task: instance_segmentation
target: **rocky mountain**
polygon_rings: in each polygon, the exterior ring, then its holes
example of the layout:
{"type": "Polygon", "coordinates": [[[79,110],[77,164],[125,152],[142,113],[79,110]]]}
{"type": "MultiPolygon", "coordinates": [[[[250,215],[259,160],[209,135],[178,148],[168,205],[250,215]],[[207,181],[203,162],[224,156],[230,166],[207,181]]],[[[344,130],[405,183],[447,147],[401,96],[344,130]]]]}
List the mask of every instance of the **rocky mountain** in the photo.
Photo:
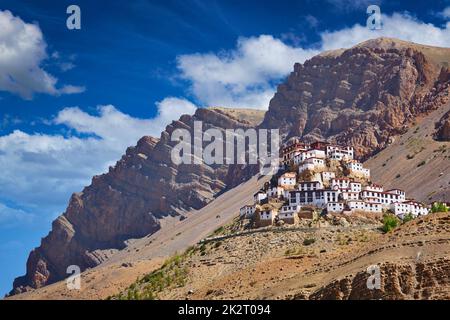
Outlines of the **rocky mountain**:
{"type": "MultiPolygon", "coordinates": [[[[80,266],[82,270],[95,266],[109,258],[112,253],[125,247],[124,240],[143,237],[160,229],[163,217],[182,215],[186,212],[203,207],[224,191],[249,179],[256,172],[253,166],[195,165],[174,165],[171,160],[170,152],[175,143],[170,141],[170,135],[176,128],[185,128],[192,132],[194,120],[203,120],[204,130],[210,128],[225,129],[258,127],[280,129],[284,140],[297,135],[306,141],[324,139],[354,146],[358,156],[366,158],[388,146],[419,117],[441,107],[449,101],[450,72],[448,66],[450,59],[450,49],[429,47],[390,39],[375,39],[351,48],[324,53],[296,66],[284,83],[280,84],[263,119],[263,112],[230,110],[218,108],[200,109],[193,115],[185,115],[168,126],[159,139],[143,137],[135,147],[129,148],[126,153],[108,173],[93,178],[92,184],[79,193],[73,195],[65,213],[54,221],[51,232],[42,241],[41,246],[32,251],[28,260],[26,275],[15,280],[12,293],[19,293],[32,288],[38,288],[65,278],[67,266],[74,264],[80,266]]],[[[441,135],[441,124],[436,130],[441,135]]],[[[444,136],[446,125],[443,120],[444,136]]]]}
{"type": "Polygon", "coordinates": [[[450,49],[427,47],[392,39],[382,39],[370,40],[347,50],[339,50],[320,54],[302,64],[297,63],[286,81],[279,86],[261,126],[269,128],[280,128],[285,137],[299,136],[306,140],[325,139],[355,146],[358,155],[366,157],[383,148],[389,144],[391,137],[402,133],[409,124],[413,122],[416,116],[437,108],[449,101],[449,75],[448,62],[450,55],[450,49]]]}
{"type": "Polygon", "coordinates": [[[231,168],[224,165],[209,166],[205,164],[199,165],[175,165],[171,160],[171,151],[176,142],[171,141],[170,136],[175,129],[183,128],[193,132],[194,121],[203,121],[203,131],[213,127],[220,130],[255,127],[262,119],[263,112],[252,110],[229,110],[218,108],[198,109],[193,116],[186,115],[168,125],[159,139],[144,137],[133,147],[128,148],[125,155],[105,174],[93,178],[92,183],[81,192],[73,194],[66,211],[53,222],[51,232],[42,240],[41,245],[30,253],[27,263],[27,274],[14,280],[12,294],[26,291],[31,288],[38,288],[67,277],[66,268],[70,265],[77,265],[83,270],[93,267],[104,261],[114,252],[124,248],[126,239],[140,238],[153,233],[160,228],[160,219],[168,215],[176,216],[193,209],[200,209],[214,199],[217,194],[244,181],[252,176],[253,172],[237,166],[231,168]]]}

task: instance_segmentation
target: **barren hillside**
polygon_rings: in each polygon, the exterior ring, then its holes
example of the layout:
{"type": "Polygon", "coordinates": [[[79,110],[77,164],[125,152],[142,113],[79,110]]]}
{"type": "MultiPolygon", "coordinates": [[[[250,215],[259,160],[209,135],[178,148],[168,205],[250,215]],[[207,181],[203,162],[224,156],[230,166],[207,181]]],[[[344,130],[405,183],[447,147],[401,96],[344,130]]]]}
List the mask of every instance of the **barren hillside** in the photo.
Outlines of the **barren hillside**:
{"type": "Polygon", "coordinates": [[[155,298],[164,299],[423,299],[450,299],[450,217],[448,213],[436,213],[406,223],[391,233],[383,234],[377,229],[377,220],[360,218],[358,222],[353,218],[343,224],[341,219],[336,223],[329,220],[321,220],[308,230],[273,227],[263,232],[232,237],[200,245],[168,261],[161,269],[142,278],[116,298],[137,299],[155,298]],[[366,284],[368,278],[367,267],[377,265],[381,272],[381,289],[369,290],[366,284]],[[159,277],[171,280],[161,284],[159,277]],[[347,222],[354,223],[349,228],[347,222]]]}
{"type": "Polygon", "coordinates": [[[435,131],[435,124],[444,114],[450,110],[450,104],[447,105],[425,116],[416,118],[415,122],[406,133],[392,139],[393,141],[388,147],[367,161],[365,164],[370,169],[375,182],[385,185],[388,188],[401,188],[405,190],[410,197],[429,203],[433,201],[450,201],[450,141],[436,141],[432,138],[435,131]]]}
{"type": "Polygon", "coordinates": [[[82,273],[82,291],[68,290],[64,280],[45,287],[10,297],[9,299],[103,299],[119,292],[135,281],[137,277],[145,274],[160,266],[163,261],[178,252],[182,252],[210,234],[218,228],[234,219],[240,207],[251,202],[254,190],[259,188],[267,181],[268,177],[259,178],[255,177],[218,197],[214,202],[197,211],[186,213],[187,218],[181,221],[178,217],[168,217],[162,220],[161,229],[153,234],[143,238],[129,241],[127,247],[121,251],[114,251],[110,253],[111,257],[104,263],[94,268],[89,269],[82,273]]]}

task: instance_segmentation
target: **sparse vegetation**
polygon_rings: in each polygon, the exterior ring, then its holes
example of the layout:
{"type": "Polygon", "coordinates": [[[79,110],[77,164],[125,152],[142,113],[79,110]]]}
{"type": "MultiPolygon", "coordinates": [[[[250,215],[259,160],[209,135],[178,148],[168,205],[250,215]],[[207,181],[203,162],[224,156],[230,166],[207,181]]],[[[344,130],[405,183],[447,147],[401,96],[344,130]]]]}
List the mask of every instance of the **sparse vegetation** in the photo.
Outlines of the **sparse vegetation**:
{"type": "Polygon", "coordinates": [[[304,246],[308,246],[315,243],[316,240],[313,238],[306,238],[305,240],[304,238],[303,244],[304,246]]]}
{"type": "Polygon", "coordinates": [[[399,175],[398,173],[395,178],[397,179],[401,177],[400,173],[399,175]]]}
{"type": "Polygon", "coordinates": [[[413,154],[409,154],[405,157],[409,160],[410,160],[414,158],[416,156],[413,154]]]}
{"type": "Polygon", "coordinates": [[[383,232],[387,233],[393,230],[399,225],[399,221],[398,218],[394,215],[390,214],[386,214],[383,218],[383,226],[382,228],[383,232]]]}
{"type": "Polygon", "coordinates": [[[304,248],[300,247],[294,247],[286,249],[284,255],[288,257],[291,256],[296,256],[303,255],[307,253],[304,248]]]}
{"type": "Polygon", "coordinates": [[[433,150],[434,153],[440,153],[438,152],[442,153],[445,153],[446,151],[446,147],[447,146],[443,145],[441,146],[437,149],[433,150]]]}
{"type": "Polygon", "coordinates": [[[449,208],[443,203],[439,202],[435,202],[432,206],[431,208],[431,212],[433,213],[440,212],[448,212],[449,210],[449,208]]]}
{"type": "Polygon", "coordinates": [[[426,164],[426,161],[422,161],[416,166],[419,167],[420,167],[426,164]]]}
{"type": "Polygon", "coordinates": [[[216,236],[224,233],[225,229],[223,226],[221,226],[215,230],[212,234],[214,236],[216,236]]]}
{"type": "Polygon", "coordinates": [[[139,279],[128,288],[125,293],[121,293],[113,298],[121,300],[154,300],[158,299],[158,294],[168,288],[181,287],[185,285],[188,273],[188,267],[183,266],[183,262],[187,256],[194,250],[190,248],[182,255],[175,255],[169,259],[158,269],[146,275],[141,279],[139,279]]]}
{"type": "Polygon", "coordinates": [[[414,217],[411,213],[407,213],[409,214],[406,214],[403,218],[402,222],[403,224],[408,222],[414,219],[414,217]]]}

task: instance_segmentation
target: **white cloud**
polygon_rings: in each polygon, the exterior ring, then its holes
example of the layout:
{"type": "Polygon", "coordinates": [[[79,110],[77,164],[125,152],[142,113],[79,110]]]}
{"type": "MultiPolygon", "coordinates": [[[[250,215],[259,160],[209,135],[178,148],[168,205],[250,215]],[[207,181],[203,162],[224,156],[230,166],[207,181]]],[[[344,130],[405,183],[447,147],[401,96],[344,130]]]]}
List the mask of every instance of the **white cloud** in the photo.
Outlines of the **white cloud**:
{"type": "Polygon", "coordinates": [[[34,217],[33,215],[25,212],[25,211],[18,209],[14,209],[7,206],[1,203],[0,204],[0,226],[5,227],[9,227],[17,225],[19,223],[28,223],[32,221],[34,217]]]}
{"type": "Polygon", "coordinates": [[[364,26],[357,24],[351,27],[331,32],[325,32],[321,34],[322,44],[322,49],[327,50],[342,48],[348,48],[366,40],[381,37],[387,37],[396,38],[407,41],[428,45],[446,47],[450,46],[450,24],[443,28],[438,27],[430,23],[425,23],[407,14],[394,13],[392,16],[382,15],[382,20],[383,28],[380,30],[371,30],[364,26]]]}
{"type": "Polygon", "coordinates": [[[39,27],[34,24],[26,23],[18,17],[13,16],[10,11],[0,11],[0,91],[5,91],[19,95],[25,99],[31,99],[35,93],[42,93],[56,95],[78,93],[82,91],[82,87],[76,90],[76,86],[66,86],[61,89],[57,88],[57,78],[47,72],[41,67],[41,63],[48,58],[46,51],[46,43],[39,27]]]}
{"type": "Polygon", "coordinates": [[[87,89],[83,86],[78,86],[68,85],[64,85],[59,91],[60,94],[75,94],[82,93],[87,89]]]}
{"type": "Polygon", "coordinates": [[[450,7],[446,7],[441,13],[441,16],[445,18],[450,18],[450,7]]]}
{"type": "MultiPolygon", "coordinates": [[[[151,135],[159,137],[160,133],[171,120],[178,119],[182,114],[195,112],[195,105],[185,100],[174,98],[168,98],[158,103],[158,115],[152,119],[143,119],[135,118],[121,112],[111,105],[98,107],[98,115],[91,115],[76,107],[66,108],[59,112],[52,123],[61,126],[69,130],[68,135],[54,135],[35,133],[31,134],[17,130],[7,135],[0,136],[0,168],[5,168],[0,174],[0,187],[2,200],[17,204],[27,212],[35,212],[54,215],[65,206],[71,193],[77,191],[81,191],[82,187],[88,184],[93,175],[105,172],[109,166],[114,164],[129,146],[134,145],[142,136],[151,135]]],[[[20,217],[20,212],[0,208],[0,226],[4,221],[20,217]]]]}
{"type": "Polygon", "coordinates": [[[231,107],[266,108],[275,88],[273,82],[282,78],[291,71],[294,62],[302,62],[307,58],[319,52],[312,50],[292,47],[269,35],[262,35],[258,37],[239,38],[236,49],[222,52],[218,54],[213,53],[185,55],[178,57],[178,67],[183,78],[191,82],[193,95],[202,103],[208,105],[231,107]]]}
{"type": "MultiPolygon", "coordinates": [[[[288,45],[282,41],[269,35],[247,38],[239,38],[235,49],[216,53],[200,53],[180,56],[177,58],[178,66],[182,78],[190,82],[190,92],[196,100],[205,105],[212,106],[259,108],[266,109],[275,91],[276,84],[291,72],[296,61],[301,63],[322,51],[343,48],[349,48],[364,41],[380,37],[391,37],[423,44],[446,47],[450,46],[450,23],[445,27],[441,28],[430,23],[425,23],[407,14],[394,13],[393,15],[382,15],[383,30],[370,30],[365,25],[355,24],[354,26],[335,31],[325,31],[320,33],[321,41],[317,46],[317,50],[288,45]]],[[[334,5],[344,7],[353,5],[354,1],[330,0],[334,5]]],[[[362,7],[371,1],[362,1],[356,5],[362,7]]]]}
{"type": "Polygon", "coordinates": [[[152,122],[152,127],[155,132],[153,135],[157,136],[172,120],[178,119],[181,115],[186,114],[193,114],[197,108],[194,104],[187,100],[181,98],[169,97],[161,101],[156,103],[158,110],[158,114],[156,118],[151,120],[152,122]]]}

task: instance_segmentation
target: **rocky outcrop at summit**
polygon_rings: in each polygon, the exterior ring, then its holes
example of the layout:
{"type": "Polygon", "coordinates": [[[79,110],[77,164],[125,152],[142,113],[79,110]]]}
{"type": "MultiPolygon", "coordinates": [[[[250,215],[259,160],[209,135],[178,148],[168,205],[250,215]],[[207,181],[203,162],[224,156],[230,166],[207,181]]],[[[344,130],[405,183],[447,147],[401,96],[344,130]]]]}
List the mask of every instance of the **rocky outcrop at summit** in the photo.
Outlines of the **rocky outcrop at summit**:
{"type": "MultiPolygon", "coordinates": [[[[285,137],[299,136],[307,141],[318,140],[327,140],[355,146],[357,155],[365,157],[385,147],[389,142],[391,136],[401,134],[417,115],[435,109],[449,100],[449,82],[448,71],[435,63],[426,54],[422,53],[416,45],[388,39],[378,39],[369,41],[348,50],[329,52],[316,56],[302,64],[297,63],[285,83],[279,85],[277,92],[271,101],[262,126],[268,128],[279,128],[285,137]]],[[[448,51],[450,56],[450,49],[436,48],[435,50],[448,51]]]]}
{"type": "Polygon", "coordinates": [[[175,165],[171,160],[171,149],[178,142],[172,142],[170,138],[172,132],[178,128],[185,128],[192,132],[194,121],[203,121],[203,129],[216,128],[220,130],[255,127],[262,119],[263,112],[251,110],[245,110],[229,112],[223,109],[200,109],[192,116],[186,115],[168,125],[159,139],[144,137],[133,147],[128,148],[125,154],[108,173],[94,177],[90,186],[72,196],[65,213],[54,221],[49,235],[42,239],[41,246],[31,251],[27,264],[27,274],[14,280],[12,295],[34,288],[38,288],[65,278],[67,267],[71,265],[77,265],[83,270],[98,265],[109,256],[104,252],[125,248],[124,240],[143,237],[160,229],[159,219],[168,215],[176,216],[185,211],[201,208],[213,200],[216,195],[227,188],[232,187],[251,177],[255,172],[235,166],[231,169],[224,165],[175,165]]]}

